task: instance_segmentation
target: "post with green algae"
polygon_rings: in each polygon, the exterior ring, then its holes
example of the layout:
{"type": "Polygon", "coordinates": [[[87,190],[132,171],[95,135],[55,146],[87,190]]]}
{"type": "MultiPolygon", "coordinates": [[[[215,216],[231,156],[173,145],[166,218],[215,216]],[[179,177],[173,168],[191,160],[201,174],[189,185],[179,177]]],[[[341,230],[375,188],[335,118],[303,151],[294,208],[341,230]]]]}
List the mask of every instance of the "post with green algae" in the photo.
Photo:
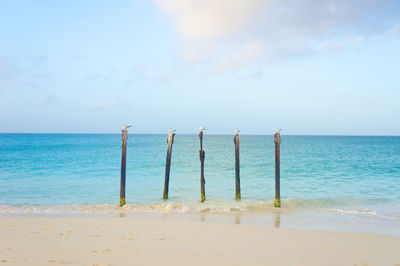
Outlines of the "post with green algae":
{"type": "Polygon", "coordinates": [[[172,145],[174,141],[174,139],[175,133],[172,133],[176,131],[177,130],[169,129],[169,134],[167,138],[167,142],[168,144],[166,161],[165,176],[165,182],[164,186],[163,199],[168,199],[169,184],[170,170],[171,161],[172,149],[172,145]]]}
{"type": "Polygon", "coordinates": [[[239,134],[240,130],[239,129],[235,129],[235,133],[233,141],[234,141],[235,147],[235,179],[236,195],[236,199],[241,199],[240,182],[240,169],[239,150],[240,138],[239,134]]]}
{"type": "Polygon", "coordinates": [[[123,125],[122,128],[122,150],[121,169],[121,174],[120,193],[120,206],[122,206],[126,204],[125,196],[126,176],[126,154],[127,146],[128,132],[127,128],[132,127],[130,126],[123,125]]]}
{"type": "Polygon", "coordinates": [[[200,178],[201,184],[201,202],[204,202],[205,200],[205,187],[204,170],[204,166],[205,152],[203,149],[203,131],[206,130],[202,125],[200,128],[199,139],[200,137],[200,149],[199,153],[201,165],[201,180],[200,178]]]}
{"type": "Polygon", "coordinates": [[[276,133],[274,134],[275,152],[275,203],[275,207],[281,207],[280,194],[280,144],[281,140],[280,133],[281,130],[280,129],[276,129],[276,133]]]}

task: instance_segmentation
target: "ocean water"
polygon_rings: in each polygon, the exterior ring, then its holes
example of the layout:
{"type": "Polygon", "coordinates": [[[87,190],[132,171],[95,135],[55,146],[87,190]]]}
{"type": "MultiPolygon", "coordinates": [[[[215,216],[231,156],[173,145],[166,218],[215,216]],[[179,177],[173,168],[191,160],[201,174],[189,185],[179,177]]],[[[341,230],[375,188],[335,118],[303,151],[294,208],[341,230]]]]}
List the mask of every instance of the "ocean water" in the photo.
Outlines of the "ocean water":
{"type": "MultiPolygon", "coordinates": [[[[274,147],[273,136],[242,135],[240,147],[242,200],[235,201],[234,143],[232,135],[204,135],[206,194],[206,203],[200,203],[200,177],[199,140],[197,135],[176,135],[173,147],[169,197],[167,201],[162,199],[167,144],[165,135],[148,135],[130,134],[128,140],[126,193],[127,205],[121,209],[127,212],[185,213],[247,213],[264,215],[277,212],[273,206],[274,192],[274,147]]],[[[340,219],[351,217],[351,221],[359,219],[366,223],[379,224],[389,221],[393,229],[400,229],[400,137],[318,136],[282,136],[281,151],[281,183],[282,213],[319,213],[325,215],[334,215],[340,219]]],[[[119,201],[121,150],[121,134],[0,134],[0,214],[61,213],[111,213],[120,211],[119,201]]]]}

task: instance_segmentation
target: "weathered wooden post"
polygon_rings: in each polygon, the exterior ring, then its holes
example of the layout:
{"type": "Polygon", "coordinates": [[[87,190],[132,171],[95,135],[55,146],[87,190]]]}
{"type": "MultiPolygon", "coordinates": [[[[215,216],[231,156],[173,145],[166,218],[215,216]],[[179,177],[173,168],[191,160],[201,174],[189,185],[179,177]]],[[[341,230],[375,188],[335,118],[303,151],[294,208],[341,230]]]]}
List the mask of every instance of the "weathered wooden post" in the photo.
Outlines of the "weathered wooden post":
{"type": "Polygon", "coordinates": [[[239,134],[240,130],[239,129],[235,129],[235,133],[233,141],[234,141],[235,147],[235,179],[236,195],[236,199],[241,199],[240,182],[240,167],[239,150],[240,138],[239,134]]]}
{"type": "Polygon", "coordinates": [[[172,133],[176,131],[177,130],[169,129],[169,134],[167,140],[168,145],[167,152],[166,162],[165,175],[165,182],[164,186],[163,199],[168,199],[169,183],[170,172],[171,158],[172,150],[172,146],[174,139],[175,133],[172,133]]]}
{"type": "Polygon", "coordinates": [[[280,129],[277,128],[276,131],[275,135],[274,133],[275,153],[275,203],[275,207],[281,207],[280,194],[280,144],[281,140],[280,135],[280,129]]]}
{"type": "Polygon", "coordinates": [[[121,174],[120,193],[120,206],[122,206],[126,204],[125,197],[126,174],[126,155],[127,145],[128,133],[127,128],[132,127],[130,126],[123,125],[122,128],[122,150],[121,169],[121,174]]]}
{"type": "Polygon", "coordinates": [[[201,180],[200,178],[201,184],[201,202],[204,202],[205,200],[205,187],[204,170],[204,166],[205,152],[203,149],[203,131],[206,130],[202,125],[200,128],[199,139],[200,137],[200,149],[199,153],[201,165],[201,180]]]}

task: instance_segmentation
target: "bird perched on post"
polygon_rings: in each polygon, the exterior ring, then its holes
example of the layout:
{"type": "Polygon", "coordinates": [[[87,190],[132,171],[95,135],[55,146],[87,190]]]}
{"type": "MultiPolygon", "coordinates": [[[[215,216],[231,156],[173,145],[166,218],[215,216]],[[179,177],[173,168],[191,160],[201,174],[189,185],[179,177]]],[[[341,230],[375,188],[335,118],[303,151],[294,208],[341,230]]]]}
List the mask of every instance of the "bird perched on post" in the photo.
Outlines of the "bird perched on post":
{"type": "Polygon", "coordinates": [[[171,134],[177,131],[174,129],[169,128],[169,134],[171,134]]]}
{"type": "Polygon", "coordinates": [[[202,131],[208,130],[204,127],[202,126],[201,126],[200,126],[199,130],[202,131]]]}
{"type": "Polygon", "coordinates": [[[240,144],[240,138],[239,133],[240,131],[237,127],[234,131],[235,135],[234,136],[234,143],[236,144],[240,144]]]}
{"type": "Polygon", "coordinates": [[[277,127],[276,132],[274,135],[274,143],[278,144],[278,146],[281,142],[281,140],[280,133],[281,129],[278,129],[277,127]]]}
{"type": "Polygon", "coordinates": [[[122,130],[126,130],[131,127],[133,126],[131,125],[124,125],[126,124],[122,125],[122,130]]]}

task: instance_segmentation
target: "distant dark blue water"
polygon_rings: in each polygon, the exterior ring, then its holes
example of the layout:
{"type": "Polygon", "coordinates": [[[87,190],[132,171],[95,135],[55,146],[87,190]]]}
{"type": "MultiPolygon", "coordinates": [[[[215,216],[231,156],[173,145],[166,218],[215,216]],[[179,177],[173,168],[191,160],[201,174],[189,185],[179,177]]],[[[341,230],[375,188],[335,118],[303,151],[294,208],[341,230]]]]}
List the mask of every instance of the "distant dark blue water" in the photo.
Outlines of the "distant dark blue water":
{"type": "MultiPolygon", "coordinates": [[[[206,209],[212,212],[247,211],[267,211],[272,209],[274,194],[274,149],[273,136],[259,136],[245,135],[241,136],[240,154],[241,158],[241,186],[242,202],[234,201],[234,151],[233,136],[204,135],[206,192],[207,200],[205,205],[200,203],[200,181],[199,142],[197,135],[176,135],[173,149],[169,199],[166,204],[162,199],[164,179],[166,148],[166,135],[142,135],[130,134],[128,139],[127,162],[127,207],[136,210],[197,212],[206,209]]],[[[0,213],[31,212],[68,207],[76,210],[115,207],[119,202],[121,150],[121,135],[75,134],[0,134],[0,213]]],[[[281,182],[282,210],[308,208],[354,214],[385,217],[389,219],[400,219],[400,137],[315,136],[282,136],[281,151],[281,182]]]]}

